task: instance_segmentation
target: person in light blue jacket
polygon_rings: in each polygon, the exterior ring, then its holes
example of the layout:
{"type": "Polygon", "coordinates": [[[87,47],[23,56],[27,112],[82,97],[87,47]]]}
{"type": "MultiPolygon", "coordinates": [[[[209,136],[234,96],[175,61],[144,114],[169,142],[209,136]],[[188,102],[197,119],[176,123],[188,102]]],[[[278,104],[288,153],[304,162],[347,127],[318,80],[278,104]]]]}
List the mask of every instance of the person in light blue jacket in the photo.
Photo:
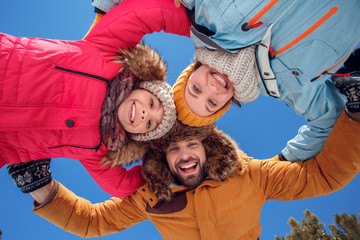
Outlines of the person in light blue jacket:
{"type": "MultiPolygon", "coordinates": [[[[292,161],[305,160],[316,155],[322,148],[327,137],[340,114],[343,109],[345,98],[335,87],[328,74],[336,72],[341,64],[359,43],[360,29],[360,2],[355,0],[344,1],[338,0],[328,0],[316,2],[308,0],[288,1],[236,0],[232,1],[214,0],[210,1],[202,0],[181,0],[182,4],[187,8],[188,14],[193,24],[191,28],[191,37],[197,49],[195,55],[196,60],[220,72],[234,77],[229,79],[234,86],[234,98],[241,103],[250,101],[256,98],[258,90],[261,95],[275,97],[284,102],[298,114],[303,116],[309,123],[299,129],[298,133],[287,145],[275,159],[288,160],[292,161]],[[254,70],[244,69],[243,64],[249,62],[254,70]],[[247,53],[255,55],[255,62],[247,57],[247,53]],[[256,72],[255,76],[249,78],[249,72],[256,72]],[[237,73],[244,73],[243,80],[237,73]],[[259,88],[252,88],[254,84],[259,88]]],[[[178,112],[178,118],[183,122],[190,124],[196,120],[196,116],[188,113],[195,113],[203,104],[187,104],[188,108],[184,108],[181,102],[188,102],[192,95],[186,93],[195,87],[184,84],[189,77],[179,78],[173,87],[176,101],[181,104],[182,110],[178,112]]],[[[200,96],[193,91],[194,99],[200,96]]]]}
{"type": "MultiPolygon", "coordinates": [[[[186,8],[189,17],[193,24],[191,28],[191,37],[196,47],[195,58],[197,64],[190,65],[181,75],[173,87],[179,120],[188,125],[197,126],[207,125],[219,118],[229,107],[231,99],[238,103],[244,103],[254,100],[259,94],[274,97],[284,102],[298,114],[303,116],[309,123],[299,129],[298,133],[274,159],[294,161],[305,160],[316,155],[320,150],[337,119],[344,108],[345,96],[340,93],[329,78],[329,74],[336,72],[343,62],[359,43],[360,29],[360,2],[356,0],[325,0],[317,2],[306,0],[266,0],[235,0],[231,1],[215,0],[181,0],[181,4],[186,8]],[[220,99],[222,90],[227,90],[227,98],[220,99]],[[207,87],[205,79],[206,73],[211,80],[207,87]],[[218,84],[212,91],[209,86],[215,82],[218,84]],[[196,98],[198,104],[190,104],[196,98]]],[[[106,12],[100,4],[110,0],[95,0],[93,5],[106,12]]],[[[173,4],[179,4],[179,0],[175,0],[173,4]]]]}

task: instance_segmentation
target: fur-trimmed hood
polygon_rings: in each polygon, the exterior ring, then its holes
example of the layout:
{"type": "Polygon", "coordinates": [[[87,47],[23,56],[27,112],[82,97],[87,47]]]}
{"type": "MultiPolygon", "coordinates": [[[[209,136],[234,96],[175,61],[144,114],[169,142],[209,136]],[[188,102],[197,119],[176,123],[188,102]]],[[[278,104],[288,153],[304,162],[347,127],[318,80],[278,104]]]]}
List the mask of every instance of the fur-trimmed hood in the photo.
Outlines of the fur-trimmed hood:
{"type": "MultiPolygon", "coordinates": [[[[122,72],[125,68],[131,71],[137,78],[134,84],[135,88],[141,81],[167,81],[166,77],[167,67],[159,53],[144,43],[140,43],[133,48],[121,51],[119,55],[115,59],[115,61],[123,65],[119,72],[122,72]]],[[[143,141],[135,141],[129,138],[128,137],[123,146],[117,151],[109,151],[106,157],[102,159],[102,164],[107,165],[111,165],[113,167],[130,164],[140,159],[144,154],[148,146],[148,143],[143,141]]]]}
{"type": "Polygon", "coordinates": [[[184,140],[190,137],[195,138],[202,141],[206,152],[207,159],[205,165],[207,176],[207,178],[212,180],[221,181],[234,174],[240,163],[240,158],[237,144],[227,135],[217,129],[214,125],[210,125],[203,127],[192,127],[184,125],[178,121],[167,135],[159,139],[150,141],[148,150],[143,157],[142,172],[144,178],[149,185],[152,192],[161,200],[170,200],[172,194],[170,188],[170,184],[175,182],[166,163],[165,151],[169,144],[169,143],[184,140]]]}
{"type": "Polygon", "coordinates": [[[166,76],[167,68],[166,64],[161,57],[158,52],[153,49],[144,43],[140,43],[133,48],[122,51],[119,56],[115,58],[116,62],[123,64],[123,68],[119,71],[122,71],[125,67],[132,72],[139,80],[144,81],[156,81],[154,80],[162,81],[166,81],[166,76]]]}

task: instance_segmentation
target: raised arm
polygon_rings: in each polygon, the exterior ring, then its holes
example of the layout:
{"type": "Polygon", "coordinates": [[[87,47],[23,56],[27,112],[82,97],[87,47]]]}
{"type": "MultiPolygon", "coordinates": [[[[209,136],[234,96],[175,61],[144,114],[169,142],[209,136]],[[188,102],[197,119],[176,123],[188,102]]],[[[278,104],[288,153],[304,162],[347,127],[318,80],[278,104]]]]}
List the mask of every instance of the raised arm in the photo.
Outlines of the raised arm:
{"type": "Polygon", "coordinates": [[[166,32],[189,37],[191,23],[183,7],[181,6],[176,7],[173,0],[124,0],[123,2],[112,9],[96,24],[92,30],[84,39],[100,50],[105,52],[106,54],[115,55],[118,53],[119,49],[125,49],[134,46],[141,41],[145,34],[150,34],[154,32],[159,32],[163,30],[166,32]]]}
{"type": "Polygon", "coordinates": [[[44,218],[65,230],[83,237],[93,237],[106,235],[124,230],[139,222],[146,220],[147,216],[144,210],[139,209],[146,209],[146,202],[140,194],[135,194],[130,197],[122,199],[118,198],[113,198],[105,202],[98,204],[93,204],[86,200],[78,197],[56,181],[52,180],[52,175],[50,169],[50,159],[39,159],[28,162],[13,164],[7,166],[9,173],[20,190],[25,193],[29,193],[34,199],[34,211],[44,218]]]}
{"type": "MultiPolygon", "coordinates": [[[[54,181],[54,186],[49,190],[44,187],[38,191],[47,192],[48,198],[43,202],[46,204],[34,204],[34,212],[57,226],[71,233],[75,234],[84,238],[89,237],[96,237],[103,236],[122,231],[138,223],[147,219],[145,212],[139,209],[145,209],[145,201],[141,201],[141,196],[137,195],[137,199],[129,197],[124,199],[114,198],[98,204],[93,204],[87,200],[77,196],[69,190],[59,183],[54,181]],[[137,203],[141,204],[140,208],[137,203]]],[[[34,198],[36,202],[38,200],[34,198]]]]}
{"type": "Polygon", "coordinates": [[[345,96],[341,94],[331,81],[328,80],[324,82],[319,82],[315,85],[309,85],[300,91],[309,93],[314,97],[308,98],[301,97],[290,100],[284,99],[287,104],[293,108],[296,113],[303,116],[308,122],[308,124],[301,127],[300,128],[297,135],[287,143],[286,147],[281,152],[286,159],[286,160],[293,161],[307,160],[317,155],[323,147],[328,136],[340,115],[343,112],[346,100],[345,96]],[[302,109],[301,109],[297,106],[302,106],[302,109]]]}
{"type": "Polygon", "coordinates": [[[318,155],[310,160],[293,163],[285,161],[279,162],[273,162],[253,161],[253,164],[259,164],[261,169],[258,180],[260,185],[264,192],[264,196],[266,200],[291,200],[309,198],[332,193],[339,190],[344,187],[357,175],[360,170],[360,122],[350,119],[344,112],[338,120],[330,134],[326,142],[324,147],[318,155]]]}
{"type": "Polygon", "coordinates": [[[91,160],[80,160],[81,163],[89,173],[92,177],[99,185],[104,191],[115,197],[125,197],[130,195],[135,192],[138,188],[144,184],[144,181],[141,175],[141,165],[137,165],[129,169],[120,166],[112,168],[109,166],[100,166],[99,161],[91,160]]]}

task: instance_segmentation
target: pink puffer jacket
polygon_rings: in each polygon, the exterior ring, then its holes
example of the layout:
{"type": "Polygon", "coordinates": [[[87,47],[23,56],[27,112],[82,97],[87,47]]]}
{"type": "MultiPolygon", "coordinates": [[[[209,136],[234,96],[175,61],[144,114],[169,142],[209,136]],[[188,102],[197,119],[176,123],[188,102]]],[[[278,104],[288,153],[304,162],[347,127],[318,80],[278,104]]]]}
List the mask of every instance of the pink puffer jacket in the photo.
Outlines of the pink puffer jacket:
{"type": "Polygon", "coordinates": [[[136,167],[128,171],[122,168],[112,169],[100,166],[100,161],[107,153],[107,149],[100,141],[99,127],[101,108],[108,82],[116,76],[122,66],[112,61],[121,49],[133,47],[140,41],[145,34],[163,30],[174,34],[189,36],[190,23],[184,9],[175,7],[173,0],[126,0],[111,11],[95,26],[93,30],[84,40],[74,41],[53,40],[32,38],[18,38],[0,33],[0,165],[23,162],[41,158],[57,158],[61,157],[79,159],[84,166],[103,189],[114,196],[122,197],[133,193],[144,182],[139,171],[140,167],[136,167]]]}

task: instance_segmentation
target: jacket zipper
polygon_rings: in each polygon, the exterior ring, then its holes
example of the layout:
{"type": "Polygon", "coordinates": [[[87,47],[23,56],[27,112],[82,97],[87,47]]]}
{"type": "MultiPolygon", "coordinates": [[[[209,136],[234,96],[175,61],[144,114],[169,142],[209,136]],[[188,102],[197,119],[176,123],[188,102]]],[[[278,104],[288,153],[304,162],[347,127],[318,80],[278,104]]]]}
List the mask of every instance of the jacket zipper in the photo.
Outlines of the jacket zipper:
{"type": "Polygon", "coordinates": [[[289,49],[295,45],[303,39],[309,35],[319,27],[333,15],[337,12],[338,8],[339,7],[334,7],[332,8],[331,8],[327,14],[326,14],[312,26],[303,33],[296,38],[292,41],[280,49],[274,52],[273,55],[275,56],[280,54],[284,52],[289,49]]]}
{"type": "Polygon", "coordinates": [[[278,1],[279,0],[272,0],[262,9],[248,22],[243,24],[242,29],[243,31],[247,31],[253,28],[256,28],[262,25],[264,23],[261,21],[257,22],[260,18],[274,6],[278,1]]]}
{"type": "Polygon", "coordinates": [[[324,71],[320,74],[314,78],[310,80],[312,81],[310,82],[312,82],[318,79],[321,75],[328,74],[333,74],[329,72],[336,67],[346,59],[347,59],[350,54],[351,54],[353,50],[351,51],[337,63],[332,67],[324,71]]]}
{"type": "Polygon", "coordinates": [[[109,84],[110,82],[109,80],[103,77],[95,75],[82,72],[68,69],[62,67],[56,66],[55,65],[55,69],[56,69],[67,72],[77,74],[79,75],[88,77],[100,80],[106,82],[106,84],[109,84]]]}
{"type": "Polygon", "coordinates": [[[73,145],[61,145],[47,148],[49,149],[53,149],[63,147],[70,147],[82,149],[95,150],[95,153],[99,150],[101,146],[101,141],[97,146],[93,147],[84,147],[73,145]]]}

